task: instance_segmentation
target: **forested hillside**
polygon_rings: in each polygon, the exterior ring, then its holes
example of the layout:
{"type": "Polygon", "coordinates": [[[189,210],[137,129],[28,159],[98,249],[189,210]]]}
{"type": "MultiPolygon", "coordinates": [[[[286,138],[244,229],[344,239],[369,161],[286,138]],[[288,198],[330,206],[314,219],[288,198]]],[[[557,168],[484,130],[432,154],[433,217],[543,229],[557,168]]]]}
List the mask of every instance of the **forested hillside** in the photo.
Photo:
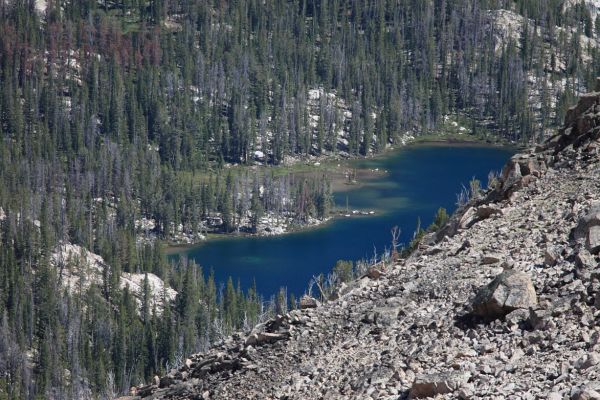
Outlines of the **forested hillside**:
{"type": "Polygon", "coordinates": [[[230,1],[39,1],[0,0],[0,367],[0,398],[80,398],[109,397],[145,380],[178,359],[285,306],[280,300],[266,304],[254,290],[244,293],[231,281],[222,287],[192,265],[168,265],[157,240],[183,235],[195,239],[208,229],[257,231],[263,214],[304,223],[312,218],[327,218],[332,198],[326,177],[311,178],[232,168],[232,164],[273,166],[316,157],[369,155],[398,142],[404,136],[434,132],[455,116],[498,137],[521,142],[536,141],[562,118],[567,106],[600,72],[600,20],[597,1],[547,0],[508,0],[230,1]]]}

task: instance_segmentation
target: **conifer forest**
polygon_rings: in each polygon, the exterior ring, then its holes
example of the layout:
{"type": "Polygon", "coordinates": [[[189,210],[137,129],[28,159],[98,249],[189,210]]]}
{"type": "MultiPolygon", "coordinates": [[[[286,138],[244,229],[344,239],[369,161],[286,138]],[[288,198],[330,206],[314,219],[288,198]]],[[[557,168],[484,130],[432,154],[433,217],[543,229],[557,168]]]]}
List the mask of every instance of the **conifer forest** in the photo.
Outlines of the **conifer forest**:
{"type": "Polygon", "coordinates": [[[296,303],[283,292],[275,296],[242,289],[234,278],[220,284],[212,273],[191,261],[169,262],[164,247],[182,237],[195,241],[208,234],[256,233],[267,218],[299,225],[327,219],[334,210],[330,180],[323,174],[304,175],[282,167],[297,162],[370,156],[400,144],[403,137],[436,133],[451,117],[467,121],[470,130],[488,132],[487,140],[524,144],[537,141],[561,122],[574,97],[592,87],[600,71],[600,15],[578,0],[96,0],[0,0],[0,399],[105,399],[114,397],[182,362],[186,355],[207,348],[227,335],[248,328],[296,303]]]}

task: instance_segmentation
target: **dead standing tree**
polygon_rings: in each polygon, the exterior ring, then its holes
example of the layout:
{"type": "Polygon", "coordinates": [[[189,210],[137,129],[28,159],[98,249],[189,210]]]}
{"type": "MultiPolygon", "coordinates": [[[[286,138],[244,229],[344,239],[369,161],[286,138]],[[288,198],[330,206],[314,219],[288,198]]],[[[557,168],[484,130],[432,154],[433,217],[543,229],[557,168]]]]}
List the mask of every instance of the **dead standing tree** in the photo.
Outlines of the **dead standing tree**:
{"type": "Polygon", "coordinates": [[[392,262],[396,261],[398,259],[399,255],[398,250],[397,250],[400,245],[399,242],[401,231],[398,226],[394,226],[391,230],[392,240],[391,258],[392,262]]]}

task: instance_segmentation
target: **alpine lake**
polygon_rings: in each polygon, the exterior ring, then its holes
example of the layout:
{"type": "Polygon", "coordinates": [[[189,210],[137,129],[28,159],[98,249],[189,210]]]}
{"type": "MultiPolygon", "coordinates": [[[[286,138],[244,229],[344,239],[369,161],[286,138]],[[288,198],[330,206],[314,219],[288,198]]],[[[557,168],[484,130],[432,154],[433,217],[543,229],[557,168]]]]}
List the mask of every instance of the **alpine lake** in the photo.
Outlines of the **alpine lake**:
{"type": "Polygon", "coordinates": [[[375,253],[380,254],[391,247],[391,229],[396,225],[401,231],[399,243],[409,244],[420,218],[421,227],[425,228],[432,222],[439,207],[444,207],[450,215],[456,207],[457,195],[463,187],[468,187],[470,179],[477,178],[485,187],[489,171],[499,171],[516,149],[512,148],[478,145],[442,144],[411,145],[376,158],[350,161],[348,165],[357,171],[367,172],[368,178],[360,179],[357,185],[335,185],[334,199],[339,215],[322,225],[277,236],[226,236],[210,239],[197,245],[179,248],[169,253],[169,259],[175,262],[179,256],[192,259],[201,266],[206,274],[213,269],[217,285],[225,283],[231,275],[235,284],[239,281],[244,290],[256,283],[257,291],[267,299],[283,287],[298,297],[305,292],[312,277],[322,273],[329,273],[338,259],[351,260],[372,259],[375,253]]]}

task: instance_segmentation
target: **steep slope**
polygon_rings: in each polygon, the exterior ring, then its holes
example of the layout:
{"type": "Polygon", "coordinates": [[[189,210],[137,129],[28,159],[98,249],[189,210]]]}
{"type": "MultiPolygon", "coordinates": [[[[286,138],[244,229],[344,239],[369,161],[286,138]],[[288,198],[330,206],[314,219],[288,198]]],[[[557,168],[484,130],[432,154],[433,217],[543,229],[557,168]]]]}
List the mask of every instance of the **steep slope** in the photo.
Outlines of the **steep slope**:
{"type": "Polygon", "coordinates": [[[440,395],[444,398],[482,398],[494,395],[518,398],[597,398],[600,387],[600,329],[594,325],[600,313],[600,271],[597,260],[600,193],[600,159],[598,155],[600,131],[600,92],[585,95],[568,113],[561,133],[530,152],[514,156],[507,164],[496,188],[459,210],[446,227],[406,259],[384,269],[384,275],[371,274],[353,283],[336,299],[319,306],[291,312],[256,328],[247,336],[235,335],[207,353],[192,355],[182,366],[150,385],[132,389],[132,399],[335,399],[339,398],[388,399],[440,395]],[[499,285],[485,286],[500,275],[499,285]]]}

